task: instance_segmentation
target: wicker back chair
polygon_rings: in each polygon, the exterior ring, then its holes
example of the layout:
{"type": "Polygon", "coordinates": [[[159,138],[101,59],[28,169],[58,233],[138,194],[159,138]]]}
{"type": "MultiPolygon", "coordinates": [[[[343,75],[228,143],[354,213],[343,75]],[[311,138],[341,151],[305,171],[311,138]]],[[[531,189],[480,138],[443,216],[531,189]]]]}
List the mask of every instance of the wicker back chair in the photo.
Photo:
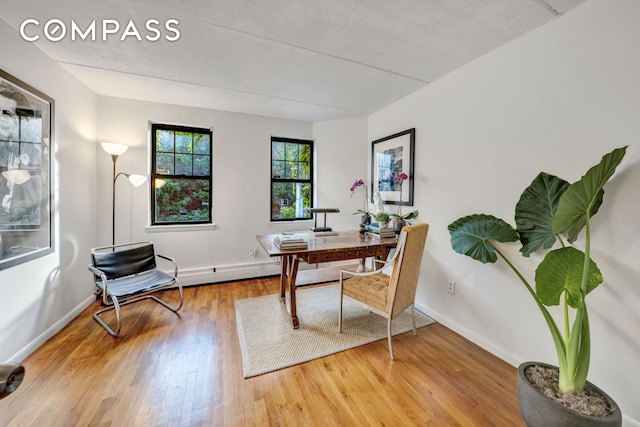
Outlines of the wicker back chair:
{"type": "Polygon", "coordinates": [[[390,358],[394,359],[391,335],[391,321],[408,307],[412,306],[413,335],[416,336],[415,312],[414,303],[421,262],[429,226],[428,224],[417,224],[403,227],[398,240],[398,244],[394,256],[376,270],[358,273],[348,270],[340,270],[340,306],[339,329],[342,333],[342,317],[343,295],[353,299],[367,306],[369,310],[387,319],[387,328],[390,358]],[[389,267],[393,268],[390,276],[382,272],[389,267]]]}

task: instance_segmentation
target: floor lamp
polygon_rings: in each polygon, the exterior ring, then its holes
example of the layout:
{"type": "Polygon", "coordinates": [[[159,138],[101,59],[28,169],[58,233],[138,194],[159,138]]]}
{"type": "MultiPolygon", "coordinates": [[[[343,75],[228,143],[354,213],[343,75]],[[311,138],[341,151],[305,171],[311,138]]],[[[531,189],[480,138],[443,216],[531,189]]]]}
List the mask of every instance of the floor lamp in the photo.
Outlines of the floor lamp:
{"type": "Polygon", "coordinates": [[[138,187],[144,183],[147,178],[141,175],[124,173],[123,172],[116,174],[116,164],[118,157],[126,152],[128,148],[128,145],[106,142],[102,142],[101,145],[104,151],[111,155],[113,163],[112,194],[112,245],[115,245],[115,202],[116,180],[122,175],[128,178],[132,185],[138,187]]]}

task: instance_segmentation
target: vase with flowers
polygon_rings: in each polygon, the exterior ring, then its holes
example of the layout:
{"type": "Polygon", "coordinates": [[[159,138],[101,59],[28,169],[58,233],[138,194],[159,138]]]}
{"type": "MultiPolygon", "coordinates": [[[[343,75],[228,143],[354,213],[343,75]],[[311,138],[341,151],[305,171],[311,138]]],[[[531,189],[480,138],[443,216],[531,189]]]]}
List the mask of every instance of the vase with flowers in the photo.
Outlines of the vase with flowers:
{"type": "Polygon", "coordinates": [[[393,228],[395,232],[399,234],[402,228],[408,221],[417,217],[418,215],[418,211],[414,210],[406,215],[402,215],[402,192],[403,182],[408,179],[408,175],[405,173],[401,173],[395,172],[393,179],[396,188],[399,187],[400,191],[400,195],[398,203],[398,209],[397,214],[391,213],[390,217],[394,218],[393,223],[393,228]]]}
{"type": "MultiPolygon", "coordinates": [[[[366,225],[370,224],[371,218],[371,213],[368,208],[368,191],[366,185],[362,179],[357,179],[353,184],[350,189],[352,198],[355,193],[361,186],[364,191],[363,208],[364,209],[360,209],[353,213],[354,215],[361,214],[361,225],[366,225]]],[[[365,227],[360,227],[363,229],[365,227]]]]}

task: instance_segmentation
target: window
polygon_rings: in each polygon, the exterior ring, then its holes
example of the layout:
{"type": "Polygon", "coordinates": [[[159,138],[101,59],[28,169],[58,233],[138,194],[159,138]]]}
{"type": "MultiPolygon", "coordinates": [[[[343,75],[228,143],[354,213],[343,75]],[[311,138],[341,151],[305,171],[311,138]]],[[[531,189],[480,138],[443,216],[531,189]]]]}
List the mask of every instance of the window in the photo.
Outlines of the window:
{"type": "Polygon", "coordinates": [[[211,206],[212,130],[207,129],[161,124],[151,124],[152,141],[151,202],[151,225],[200,224],[212,223],[211,206]]]}
{"type": "Polygon", "coordinates": [[[271,137],[271,221],[280,221],[306,219],[311,218],[311,214],[305,209],[312,207],[313,184],[312,180],[313,174],[313,141],[271,137]]]}

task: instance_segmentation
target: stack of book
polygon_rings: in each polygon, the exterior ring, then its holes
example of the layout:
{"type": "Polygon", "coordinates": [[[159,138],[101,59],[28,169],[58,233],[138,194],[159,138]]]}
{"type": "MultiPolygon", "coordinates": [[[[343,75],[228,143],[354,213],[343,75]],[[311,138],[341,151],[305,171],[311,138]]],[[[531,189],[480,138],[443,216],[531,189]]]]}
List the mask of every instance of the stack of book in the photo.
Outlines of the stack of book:
{"type": "Polygon", "coordinates": [[[368,233],[376,236],[385,238],[388,237],[395,237],[396,235],[394,229],[389,227],[385,228],[381,228],[377,225],[368,225],[364,228],[368,233]]]}
{"type": "Polygon", "coordinates": [[[276,247],[283,250],[304,249],[308,248],[308,242],[302,235],[294,234],[284,234],[284,233],[274,237],[274,243],[276,247]]]}

